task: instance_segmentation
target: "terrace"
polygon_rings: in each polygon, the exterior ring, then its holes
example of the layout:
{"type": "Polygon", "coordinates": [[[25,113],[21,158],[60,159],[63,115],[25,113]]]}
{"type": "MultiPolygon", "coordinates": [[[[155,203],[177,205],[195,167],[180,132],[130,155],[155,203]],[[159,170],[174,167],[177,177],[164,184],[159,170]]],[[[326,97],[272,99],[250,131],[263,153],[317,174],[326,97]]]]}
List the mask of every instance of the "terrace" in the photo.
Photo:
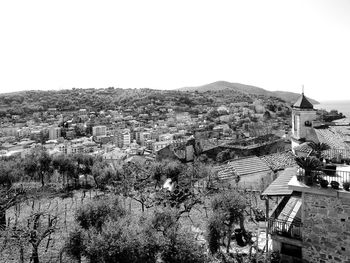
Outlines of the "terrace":
{"type": "Polygon", "coordinates": [[[313,186],[317,185],[323,188],[327,188],[331,187],[337,190],[341,189],[349,191],[350,179],[350,150],[346,149],[332,149],[323,151],[321,155],[322,165],[317,167],[311,168],[304,167],[299,169],[297,173],[297,179],[302,182],[304,182],[308,186],[313,186]]]}
{"type": "Polygon", "coordinates": [[[298,172],[297,177],[298,181],[304,182],[307,186],[318,186],[324,188],[329,188],[331,187],[336,190],[342,189],[348,191],[349,191],[350,177],[350,166],[348,165],[346,166],[334,166],[334,169],[321,168],[316,170],[309,170],[310,175],[305,175],[305,170],[301,168],[298,172]]]}

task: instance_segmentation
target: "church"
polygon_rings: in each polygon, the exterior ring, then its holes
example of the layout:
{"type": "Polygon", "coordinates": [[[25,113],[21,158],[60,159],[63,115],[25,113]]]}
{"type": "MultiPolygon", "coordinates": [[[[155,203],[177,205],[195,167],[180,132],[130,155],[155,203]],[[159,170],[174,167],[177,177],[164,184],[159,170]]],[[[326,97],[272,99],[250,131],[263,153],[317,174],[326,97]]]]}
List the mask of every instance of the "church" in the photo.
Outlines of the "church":
{"type": "MultiPolygon", "coordinates": [[[[317,120],[317,112],[313,105],[306,97],[303,92],[301,95],[292,107],[292,126],[291,145],[293,153],[299,156],[304,156],[313,151],[309,145],[310,142],[319,143],[323,143],[329,147],[327,154],[335,155],[335,151],[341,152],[343,155],[348,153],[350,149],[350,126],[335,125],[334,123],[328,124],[323,123],[317,120]]],[[[350,158],[350,156],[341,156],[344,157],[350,158]]],[[[335,156],[327,156],[331,158],[335,156]]]]}

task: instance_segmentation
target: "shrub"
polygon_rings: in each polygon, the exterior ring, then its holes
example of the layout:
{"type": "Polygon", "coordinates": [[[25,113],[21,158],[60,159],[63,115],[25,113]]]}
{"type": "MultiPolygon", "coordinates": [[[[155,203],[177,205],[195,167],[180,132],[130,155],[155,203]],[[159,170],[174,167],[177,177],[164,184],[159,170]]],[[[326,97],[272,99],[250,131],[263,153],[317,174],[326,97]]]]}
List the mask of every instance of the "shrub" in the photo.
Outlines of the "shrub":
{"type": "Polygon", "coordinates": [[[349,191],[350,189],[350,182],[344,182],[343,185],[344,190],[349,191]]]}
{"type": "Polygon", "coordinates": [[[335,181],[331,181],[331,185],[333,189],[339,189],[339,182],[335,181]]]}
{"type": "Polygon", "coordinates": [[[107,199],[102,199],[92,203],[91,203],[77,210],[76,215],[76,220],[80,226],[84,229],[88,229],[93,227],[100,231],[105,221],[110,217],[115,218],[121,217],[126,214],[125,210],[120,207],[116,200],[112,201],[107,199]]]}
{"type": "Polygon", "coordinates": [[[326,188],[328,187],[329,182],[327,180],[323,179],[321,179],[320,182],[321,187],[326,188]]]}

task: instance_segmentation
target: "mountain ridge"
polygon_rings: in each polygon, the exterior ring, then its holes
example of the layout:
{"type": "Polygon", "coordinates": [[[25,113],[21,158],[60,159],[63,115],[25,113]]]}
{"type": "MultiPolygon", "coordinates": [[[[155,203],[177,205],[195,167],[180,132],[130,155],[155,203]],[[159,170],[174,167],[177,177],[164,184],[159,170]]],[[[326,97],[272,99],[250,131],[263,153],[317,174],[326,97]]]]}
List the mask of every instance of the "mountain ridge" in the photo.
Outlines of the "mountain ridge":
{"type": "MultiPolygon", "coordinates": [[[[225,81],[217,81],[212,83],[211,83],[200,86],[184,87],[176,89],[182,91],[189,91],[193,92],[196,91],[201,92],[214,91],[233,90],[244,93],[251,94],[270,96],[272,96],[283,99],[287,102],[294,104],[300,95],[300,94],[292,92],[284,91],[269,91],[252,85],[248,85],[239,83],[233,83],[225,81]]],[[[312,98],[308,98],[313,105],[319,104],[319,102],[312,98]]]]}

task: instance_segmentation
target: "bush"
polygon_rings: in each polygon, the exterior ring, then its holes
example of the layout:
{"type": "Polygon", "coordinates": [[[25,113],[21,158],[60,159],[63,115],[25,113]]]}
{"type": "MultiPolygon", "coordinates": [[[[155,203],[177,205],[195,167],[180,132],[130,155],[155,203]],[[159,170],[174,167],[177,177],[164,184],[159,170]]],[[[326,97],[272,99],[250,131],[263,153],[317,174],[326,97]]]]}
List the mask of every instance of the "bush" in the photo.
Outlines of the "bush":
{"type": "Polygon", "coordinates": [[[104,223],[107,219],[111,217],[113,218],[117,218],[125,215],[126,211],[120,207],[116,199],[114,200],[102,199],[92,203],[91,203],[77,210],[75,218],[77,222],[82,228],[86,230],[93,227],[100,231],[104,223]]]}
{"type": "Polygon", "coordinates": [[[80,263],[81,259],[82,253],[83,252],[85,248],[83,243],[84,241],[83,230],[80,228],[78,227],[71,232],[70,233],[68,239],[66,242],[65,247],[67,254],[73,258],[78,260],[80,263]]]}
{"type": "Polygon", "coordinates": [[[344,182],[343,185],[343,189],[347,191],[349,191],[350,189],[350,182],[344,182]]]}
{"type": "Polygon", "coordinates": [[[331,185],[333,189],[339,189],[339,184],[340,186],[339,182],[335,181],[331,181],[331,185]]]}
{"type": "Polygon", "coordinates": [[[326,188],[328,187],[329,182],[327,180],[323,179],[321,179],[320,182],[321,187],[326,188]]]}

